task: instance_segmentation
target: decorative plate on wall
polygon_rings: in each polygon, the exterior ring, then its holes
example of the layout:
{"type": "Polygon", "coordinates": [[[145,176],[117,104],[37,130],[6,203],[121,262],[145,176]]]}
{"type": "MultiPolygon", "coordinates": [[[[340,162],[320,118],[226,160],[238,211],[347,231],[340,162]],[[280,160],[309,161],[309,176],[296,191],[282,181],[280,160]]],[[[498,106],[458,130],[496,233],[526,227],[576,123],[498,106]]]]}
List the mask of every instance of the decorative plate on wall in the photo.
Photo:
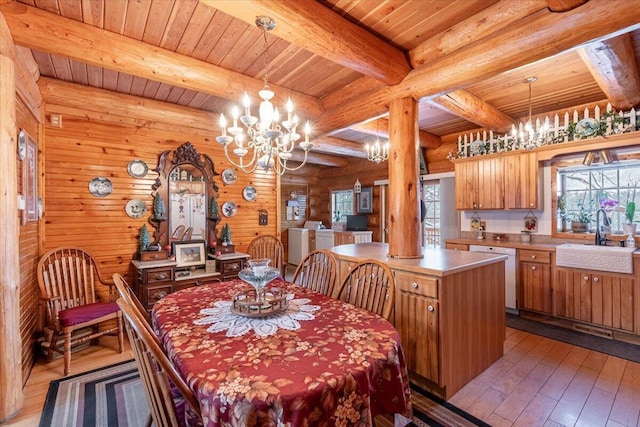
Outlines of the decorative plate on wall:
{"type": "Polygon", "coordinates": [[[130,175],[134,178],[142,178],[147,175],[148,171],[148,166],[144,161],[140,160],[133,160],[129,162],[127,170],[130,175]]]}
{"type": "Polygon", "coordinates": [[[236,182],[237,178],[237,176],[236,172],[232,169],[225,169],[222,173],[222,179],[225,184],[230,185],[236,182]]]}
{"type": "Polygon", "coordinates": [[[222,211],[225,216],[228,217],[232,217],[236,215],[237,211],[237,207],[234,202],[225,202],[222,207],[222,211]]]}
{"type": "Polygon", "coordinates": [[[255,201],[257,194],[255,187],[251,186],[246,186],[243,190],[243,197],[248,201],[255,201]]]}
{"type": "Polygon", "coordinates": [[[125,210],[128,216],[132,218],[139,218],[146,213],[147,209],[146,204],[142,200],[138,199],[131,199],[126,205],[125,210]]]}
{"type": "Polygon", "coordinates": [[[103,177],[96,177],[90,181],[89,185],[89,189],[90,193],[96,197],[105,197],[109,195],[113,190],[113,185],[111,181],[107,178],[103,177]]]}
{"type": "Polygon", "coordinates": [[[591,136],[597,133],[599,129],[599,123],[596,119],[592,118],[584,118],[577,123],[575,127],[575,134],[579,137],[583,138],[591,136]]]}

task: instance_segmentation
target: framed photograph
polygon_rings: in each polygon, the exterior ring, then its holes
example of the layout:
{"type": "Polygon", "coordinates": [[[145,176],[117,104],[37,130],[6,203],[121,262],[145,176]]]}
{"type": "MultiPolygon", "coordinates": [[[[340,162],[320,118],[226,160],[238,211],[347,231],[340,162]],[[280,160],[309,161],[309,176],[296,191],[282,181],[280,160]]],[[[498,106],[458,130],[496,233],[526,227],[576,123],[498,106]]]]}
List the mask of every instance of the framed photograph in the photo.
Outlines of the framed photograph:
{"type": "Polygon", "coordinates": [[[172,251],[175,256],[176,268],[180,268],[198,266],[206,266],[207,253],[205,247],[205,240],[193,240],[191,241],[184,241],[172,242],[172,251]]]}
{"type": "Polygon", "coordinates": [[[22,215],[22,224],[38,220],[38,188],[37,159],[38,151],[37,144],[29,134],[25,132],[25,157],[22,163],[22,191],[26,201],[25,208],[22,215]]]}
{"type": "Polygon", "coordinates": [[[363,187],[359,195],[358,200],[358,213],[372,213],[372,187],[363,187]]]}

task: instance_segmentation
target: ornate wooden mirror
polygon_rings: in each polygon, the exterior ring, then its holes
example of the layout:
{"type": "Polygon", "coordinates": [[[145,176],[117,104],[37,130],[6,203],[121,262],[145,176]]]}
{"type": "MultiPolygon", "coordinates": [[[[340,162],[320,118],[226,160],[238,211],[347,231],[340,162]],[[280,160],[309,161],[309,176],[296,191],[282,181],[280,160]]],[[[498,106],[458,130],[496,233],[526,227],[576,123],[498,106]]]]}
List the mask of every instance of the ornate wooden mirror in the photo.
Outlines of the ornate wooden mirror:
{"type": "Polygon", "coordinates": [[[172,151],[168,150],[160,153],[157,167],[153,170],[158,172],[158,177],[152,187],[155,191],[154,198],[154,211],[150,221],[155,228],[154,237],[154,244],[160,244],[162,248],[166,248],[172,241],[183,240],[204,240],[208,242],[215,240],[217,235],[217,225],[220,220],[216,203],[218,187],[213,177],[219,174],[215,172],[211,158],[205,154],[199,154],[195,148],[189,141],[172,151]],[[215,208],[211,209],[212,197],[215,208]]]}

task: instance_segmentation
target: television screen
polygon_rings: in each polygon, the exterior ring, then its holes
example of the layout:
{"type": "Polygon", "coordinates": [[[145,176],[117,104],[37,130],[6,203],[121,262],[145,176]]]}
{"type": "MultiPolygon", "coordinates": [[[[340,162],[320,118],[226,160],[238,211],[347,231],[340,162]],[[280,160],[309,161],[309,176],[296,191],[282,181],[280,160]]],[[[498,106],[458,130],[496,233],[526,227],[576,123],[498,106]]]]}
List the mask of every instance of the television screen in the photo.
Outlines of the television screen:
{"type": "Polygon", "coordinates": [[[347,231],[367,231],[367,215],[347,215],[346,228],[347,231]]]}

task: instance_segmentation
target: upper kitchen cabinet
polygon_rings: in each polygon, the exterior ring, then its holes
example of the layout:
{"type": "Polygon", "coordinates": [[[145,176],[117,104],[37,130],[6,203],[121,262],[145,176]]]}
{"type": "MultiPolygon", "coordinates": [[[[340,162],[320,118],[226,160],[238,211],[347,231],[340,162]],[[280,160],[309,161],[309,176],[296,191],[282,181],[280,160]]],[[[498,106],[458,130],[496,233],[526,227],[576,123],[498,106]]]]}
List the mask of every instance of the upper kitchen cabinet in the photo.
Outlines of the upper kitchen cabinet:
{"type": "Polygon", "coordinates": [[[504,160],[501,156],[482,159],[467,159],[455,162],[456,209],[463,210],[490,209],[504,209],[504,160]]]}
{"type": "Polygon", "coordinates": [[[532,152],[525,152],[509,155],[505,157],[505,179],[504,183],[505,189],[505,209],[541,209],[541,199],[539,196],[539,167],[536,153],[532,152]]]}

